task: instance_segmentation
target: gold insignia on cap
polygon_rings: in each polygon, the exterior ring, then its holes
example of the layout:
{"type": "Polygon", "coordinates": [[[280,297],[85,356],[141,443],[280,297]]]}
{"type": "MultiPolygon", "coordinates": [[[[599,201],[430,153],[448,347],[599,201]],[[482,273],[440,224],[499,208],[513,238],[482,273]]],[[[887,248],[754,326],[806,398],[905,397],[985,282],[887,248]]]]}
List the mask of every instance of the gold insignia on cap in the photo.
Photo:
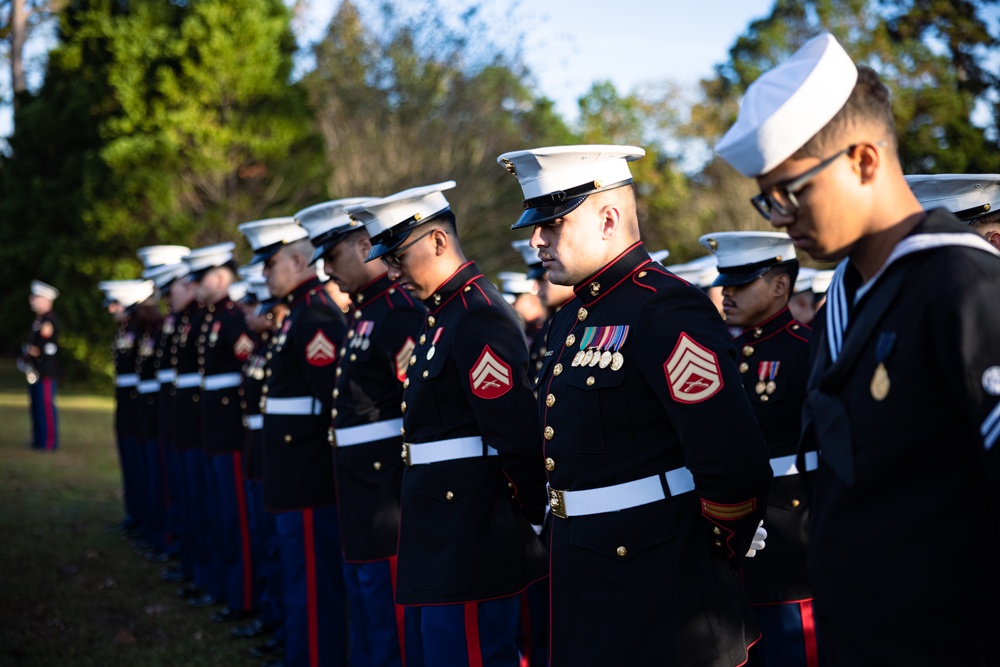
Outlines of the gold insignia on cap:
{"type": "Polygon", "coordinates": [[[593,182],[593,186],[598,189],[602,187],[603,187],[603,183],[604,182],[599,179],[593,182]]]}
{"type": "Polygon", "coordinates": [[[515,176],[517,175],[516,170],[514,164],[510,160],[506,158],[502,158],[502,161],[506,170],[511,174],[515,176]]]}
{"type": "Polygon", "coordinates": [[[711,251],[715,252],[718,248],[718,243],[714,238],[710,238],[706,240],[711,251]]]}
{"type": "Polygon", "coordinates": [[[423,217],[421,213],[417,212],[419,213],[415,213],[413,217],[414,219],[414,221],[419,222],[422,218],[423,217]]]}
{"type": "Polygon", "coordinates": [[[779,263],[783,261],[783,259],[781,255],[779,255],[775,258],[778,263],[779,261],[779,263]]]}
{"type": "Polygon", "coordinates": [[[600,282],[595,281],[589,284],[590,294],[593,296],[597,296],[601,288],[600,282]]]}

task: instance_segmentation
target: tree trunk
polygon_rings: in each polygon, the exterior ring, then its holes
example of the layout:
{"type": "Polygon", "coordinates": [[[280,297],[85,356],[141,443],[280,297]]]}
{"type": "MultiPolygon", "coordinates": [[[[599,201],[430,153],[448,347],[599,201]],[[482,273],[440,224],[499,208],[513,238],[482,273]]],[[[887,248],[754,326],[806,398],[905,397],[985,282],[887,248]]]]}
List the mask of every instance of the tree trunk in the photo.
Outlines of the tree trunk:
{"type": "Polygon", "coordinates": [[[26,40],[28,12],[26,5],[26,0],[12,0],[11,11],[10,37],[11,45],[10,57],[11,69],[11,79],[13,91],[13,103],[16,111],[19,100],[19,95],[27,90],[23,59],[23,53],[26,40]]]}

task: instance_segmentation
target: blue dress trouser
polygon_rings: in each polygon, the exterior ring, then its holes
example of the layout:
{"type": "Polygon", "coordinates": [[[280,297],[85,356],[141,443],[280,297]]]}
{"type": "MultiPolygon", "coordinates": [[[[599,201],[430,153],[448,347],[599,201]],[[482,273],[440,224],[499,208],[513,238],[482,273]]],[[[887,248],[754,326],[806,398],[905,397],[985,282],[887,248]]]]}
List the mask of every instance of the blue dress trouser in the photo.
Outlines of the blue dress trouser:
{"type": "Polygon", "coordinates": [[[423,659],[423,667],[519,667],[520,658],[516,643],[517,628],[520,614],[520,595],[485,601],[443,605],[423,606],[419,608],[423,659]]]}
{"type": "Polygon", "coordinates": [[[281,566],[279,545],[275,519],[275,514],[265,511],[263,500],[263,486],[261,481],[247,479],[245,483],[248,503],[248,510],[253,553],[252,558],[256,596],[254,605],[259,611],[259,620],[268,627],[279,627],[283,622],[283,593],[281,583],[281,566]]]}
{"type": "Polygon", "coordinates": [[[33,431],[32,448],[51,451],[58,448],[58,418],[55,401],[56,397],[57,383],[56,379],[51,377],[41,377],[35,382],[28,385],[30,402],[33,431]]]}
{"type": "Polygon", "coordinates": [[[218,539],[216,554],[219,560],[224,593],[223,600],[231,611],[248,611],[254,610],[253,565],[249,518],[243,474],[242,456],[240,451],[209,455],[208,459],[213,473],[213,485],[214,503],[217,528],[215,532],[218,539]]]}

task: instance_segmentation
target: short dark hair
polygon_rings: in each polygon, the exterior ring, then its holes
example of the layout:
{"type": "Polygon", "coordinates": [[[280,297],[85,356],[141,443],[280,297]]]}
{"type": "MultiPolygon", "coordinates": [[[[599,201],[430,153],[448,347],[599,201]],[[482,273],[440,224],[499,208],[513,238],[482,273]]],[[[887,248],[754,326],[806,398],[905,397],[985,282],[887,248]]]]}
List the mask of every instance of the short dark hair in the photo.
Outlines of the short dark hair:
{"type": "Polygon", "coordinates": [[[993,211],[969,221],[969,225],[975,227],[984,228],[989,225],[994,224],[1000,224],[1000,209],[993,211]]]}
{"type": "Polygon", "coordinates": [[[892,110],[890,92],[873,69],[865,66],[858,66],[858,77],[855,86],[846,103],[825,126],[794,154],[795,159],[809,157],[824,158],[836,151],[846,148],[843,144],[843,135],[855,127],[867,125],[873,127],[881,134],[877,139],[886,141],[889,148],[893,153],[898,153],[898,147],[895,122],[892,110]]]}
{"type": "Polygon", "coordinates": [[[457,237],[457,222],[456,217],[450,208],[437,214],[431,219],[426,222],[431,223],[437,223],[441,224],[447,228],[446,231],[449,231],[457,237]]]}

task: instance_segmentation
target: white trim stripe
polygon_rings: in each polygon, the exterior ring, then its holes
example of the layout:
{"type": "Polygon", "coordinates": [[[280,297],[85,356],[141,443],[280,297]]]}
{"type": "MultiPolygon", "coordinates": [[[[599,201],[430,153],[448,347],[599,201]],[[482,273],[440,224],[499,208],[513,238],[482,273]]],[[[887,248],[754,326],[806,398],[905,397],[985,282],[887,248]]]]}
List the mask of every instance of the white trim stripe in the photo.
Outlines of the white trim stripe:
{"type": "Polygon", "coordinates": [[[116,381],[116,386],[124,388],[135,387],[139,384],[139,377],[137,373],[132,373],[130,374],[125,374],[117,376],[116,381]]]}
{"type": "Polygon", "coordinates": [[[373,423],[350,427],[335,429],[335,446],[340,447],[352,446],[402,436],[403,418],[397,418],[373,423]]]}
{"type": "Polygon", "coordinates": [[[240,385],[242,374],[237,372],[212,375],[204,377],[202,385],[203,389],[207,391],[214,391],[229,388],[237,387],[240,385]]]}
{"type": "Polygon", "coordinates": [[[158,392],[160,388],[160,384],[158,380],[154,379],[147,380],[142,380],[137,384],[139,394],[149,394],[158,392]]]}
{"type": "Polygon", "coordinates": [[[162,369],[157,371],[156,376],[157,380],[162,384],[173,384],[177,377],[177,373],[176,369],[171,368],[169,369],[162,369]]]}
{"type": "Polygon", "coordinates": [[[183,374],[179,374],[176,379],[175,384],[176,388],[181,389],[193,388],[200,387],[202,378],[201,373],[187,373],[183,374]]]}
{"type": "Polygon", "coordinates": [[[314,397],[310,396],[303,397],[267,397],[263,405],[262,413],[269,415],[319,415],[322,409],[322,405],[320,401],[314,397]]]}
{"type": "Polygon", "coordinates": [[[985,450],[990,450],[1000,436],[1000,401],[997,404],[985,419],[980,430],[984,440],[984,446],[985,450]]]}

